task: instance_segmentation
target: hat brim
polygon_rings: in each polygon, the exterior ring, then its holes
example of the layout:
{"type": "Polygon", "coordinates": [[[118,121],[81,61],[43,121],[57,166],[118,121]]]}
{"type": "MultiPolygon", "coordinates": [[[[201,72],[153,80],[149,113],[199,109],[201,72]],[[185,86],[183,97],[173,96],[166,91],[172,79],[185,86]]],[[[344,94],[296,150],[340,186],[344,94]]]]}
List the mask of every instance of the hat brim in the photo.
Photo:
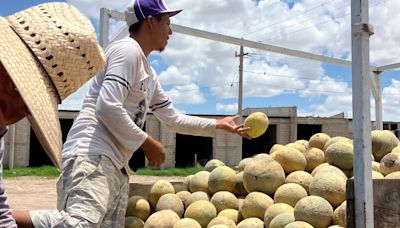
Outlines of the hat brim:
{"type": "Polygon", "coordinates": [[[31,52],[17,34],[13,30],[8,22],[5,18],[0,17],[0,31],[2,31],[0,38],[0,60],[14,84],[25,103],[30,113],[28,119],[39,141],[47,154],[55,165],[61,169],[61,159],[62,141],[60,124],[58,114],[58,100],[56,96],[55,90],[48,77],[31,52]]]}
{"type": "Polygon", "coordinates": [[[176,9],[172,10],[166,10],[161,13],[168,13],[169,17],[172,17],[176,15],[182,11],[182,9],[176,9]]]}

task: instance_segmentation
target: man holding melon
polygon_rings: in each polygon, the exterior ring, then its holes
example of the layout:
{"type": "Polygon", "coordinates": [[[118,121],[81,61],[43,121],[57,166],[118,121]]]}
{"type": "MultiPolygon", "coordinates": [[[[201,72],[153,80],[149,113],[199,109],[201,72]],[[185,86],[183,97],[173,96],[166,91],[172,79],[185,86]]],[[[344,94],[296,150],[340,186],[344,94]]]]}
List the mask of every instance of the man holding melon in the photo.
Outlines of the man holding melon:
{"type": "Polygon", "coordinates": [[[164,148],[162,144],[143,131],[146,114],[151,111],[162,123],[178,133],[202,136],[213,136],[217,128],[244,136],[248,129],[234,122],[238,116],[232,116],[216,119],[200,118],[179,113],[173,106],[171,101],[163,90],[147,59],[150,53],[154,51],[163,51],[167,45],[169,37],[172,33],[170,26],[170,18],[182,11],[168,9],[163,0],[134,0],[125,12],[126,21],[129,28],[130,36],[114,42],[105,50],[106,56],[106,65],[102,71],[94,77],[82,108],[69,133],[62,152],[63,168],[58,184],[58,206],[60,211],[37,211],[31,213],[33,222],[36,227],[124,227],[124,220],[129,194],[128,162],[132,155],[138,148],[142,148],[149,162],[148,166],[155,167],[160,166],[165,160],[164,148]]]}

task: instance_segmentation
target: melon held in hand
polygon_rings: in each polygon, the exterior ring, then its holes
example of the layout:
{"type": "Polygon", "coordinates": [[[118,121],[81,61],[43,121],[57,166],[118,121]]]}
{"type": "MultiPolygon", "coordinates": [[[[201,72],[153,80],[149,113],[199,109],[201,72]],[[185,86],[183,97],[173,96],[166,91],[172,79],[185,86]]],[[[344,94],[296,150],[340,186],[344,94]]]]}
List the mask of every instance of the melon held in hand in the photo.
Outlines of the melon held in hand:
{"type": "Polygon", "coordinates": [[[255,138],[259,137],[265,133],[267,129],[269,124],[268,118],[265,113],[259,112],[254,112],[247,117],[244,122],[244,127],[249,127],[250,129],[246,132],[248,136],[252,137],[250,138],[255,138]]]}

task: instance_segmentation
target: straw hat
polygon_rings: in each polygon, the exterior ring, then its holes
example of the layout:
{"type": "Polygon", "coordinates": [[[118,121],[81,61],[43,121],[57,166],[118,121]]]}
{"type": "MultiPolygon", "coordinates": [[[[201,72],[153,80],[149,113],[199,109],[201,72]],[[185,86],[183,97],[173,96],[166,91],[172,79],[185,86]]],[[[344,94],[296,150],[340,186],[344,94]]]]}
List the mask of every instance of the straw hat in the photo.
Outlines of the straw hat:
{"type": "Polygon", "coordinates": [[[104,55],[97,41],[95,31],[88,19],[72,6],[65,3],[45,3],[19,12],[5,18],[0,16],[0,60],[23,99],[30,113],[28,118],[41,144],[55,165],[61,168],[61,156],[62,144],[61,131],[57,108],[58,104],[101,70],[105,62],[104,55]]]}

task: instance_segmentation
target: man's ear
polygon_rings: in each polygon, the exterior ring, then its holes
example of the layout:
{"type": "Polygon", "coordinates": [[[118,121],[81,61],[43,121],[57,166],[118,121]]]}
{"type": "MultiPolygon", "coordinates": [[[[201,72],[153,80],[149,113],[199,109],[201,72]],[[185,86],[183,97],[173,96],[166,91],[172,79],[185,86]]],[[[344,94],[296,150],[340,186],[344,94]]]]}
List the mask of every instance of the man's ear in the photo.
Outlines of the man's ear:
{"type": "Polygon", "coordinates": [[[148,16],[146,20],[150,28],[152,28],[153,24],[154,24],[154,20],[155,18],[154,17],[150,15],[151,16],[148,16]]]}

